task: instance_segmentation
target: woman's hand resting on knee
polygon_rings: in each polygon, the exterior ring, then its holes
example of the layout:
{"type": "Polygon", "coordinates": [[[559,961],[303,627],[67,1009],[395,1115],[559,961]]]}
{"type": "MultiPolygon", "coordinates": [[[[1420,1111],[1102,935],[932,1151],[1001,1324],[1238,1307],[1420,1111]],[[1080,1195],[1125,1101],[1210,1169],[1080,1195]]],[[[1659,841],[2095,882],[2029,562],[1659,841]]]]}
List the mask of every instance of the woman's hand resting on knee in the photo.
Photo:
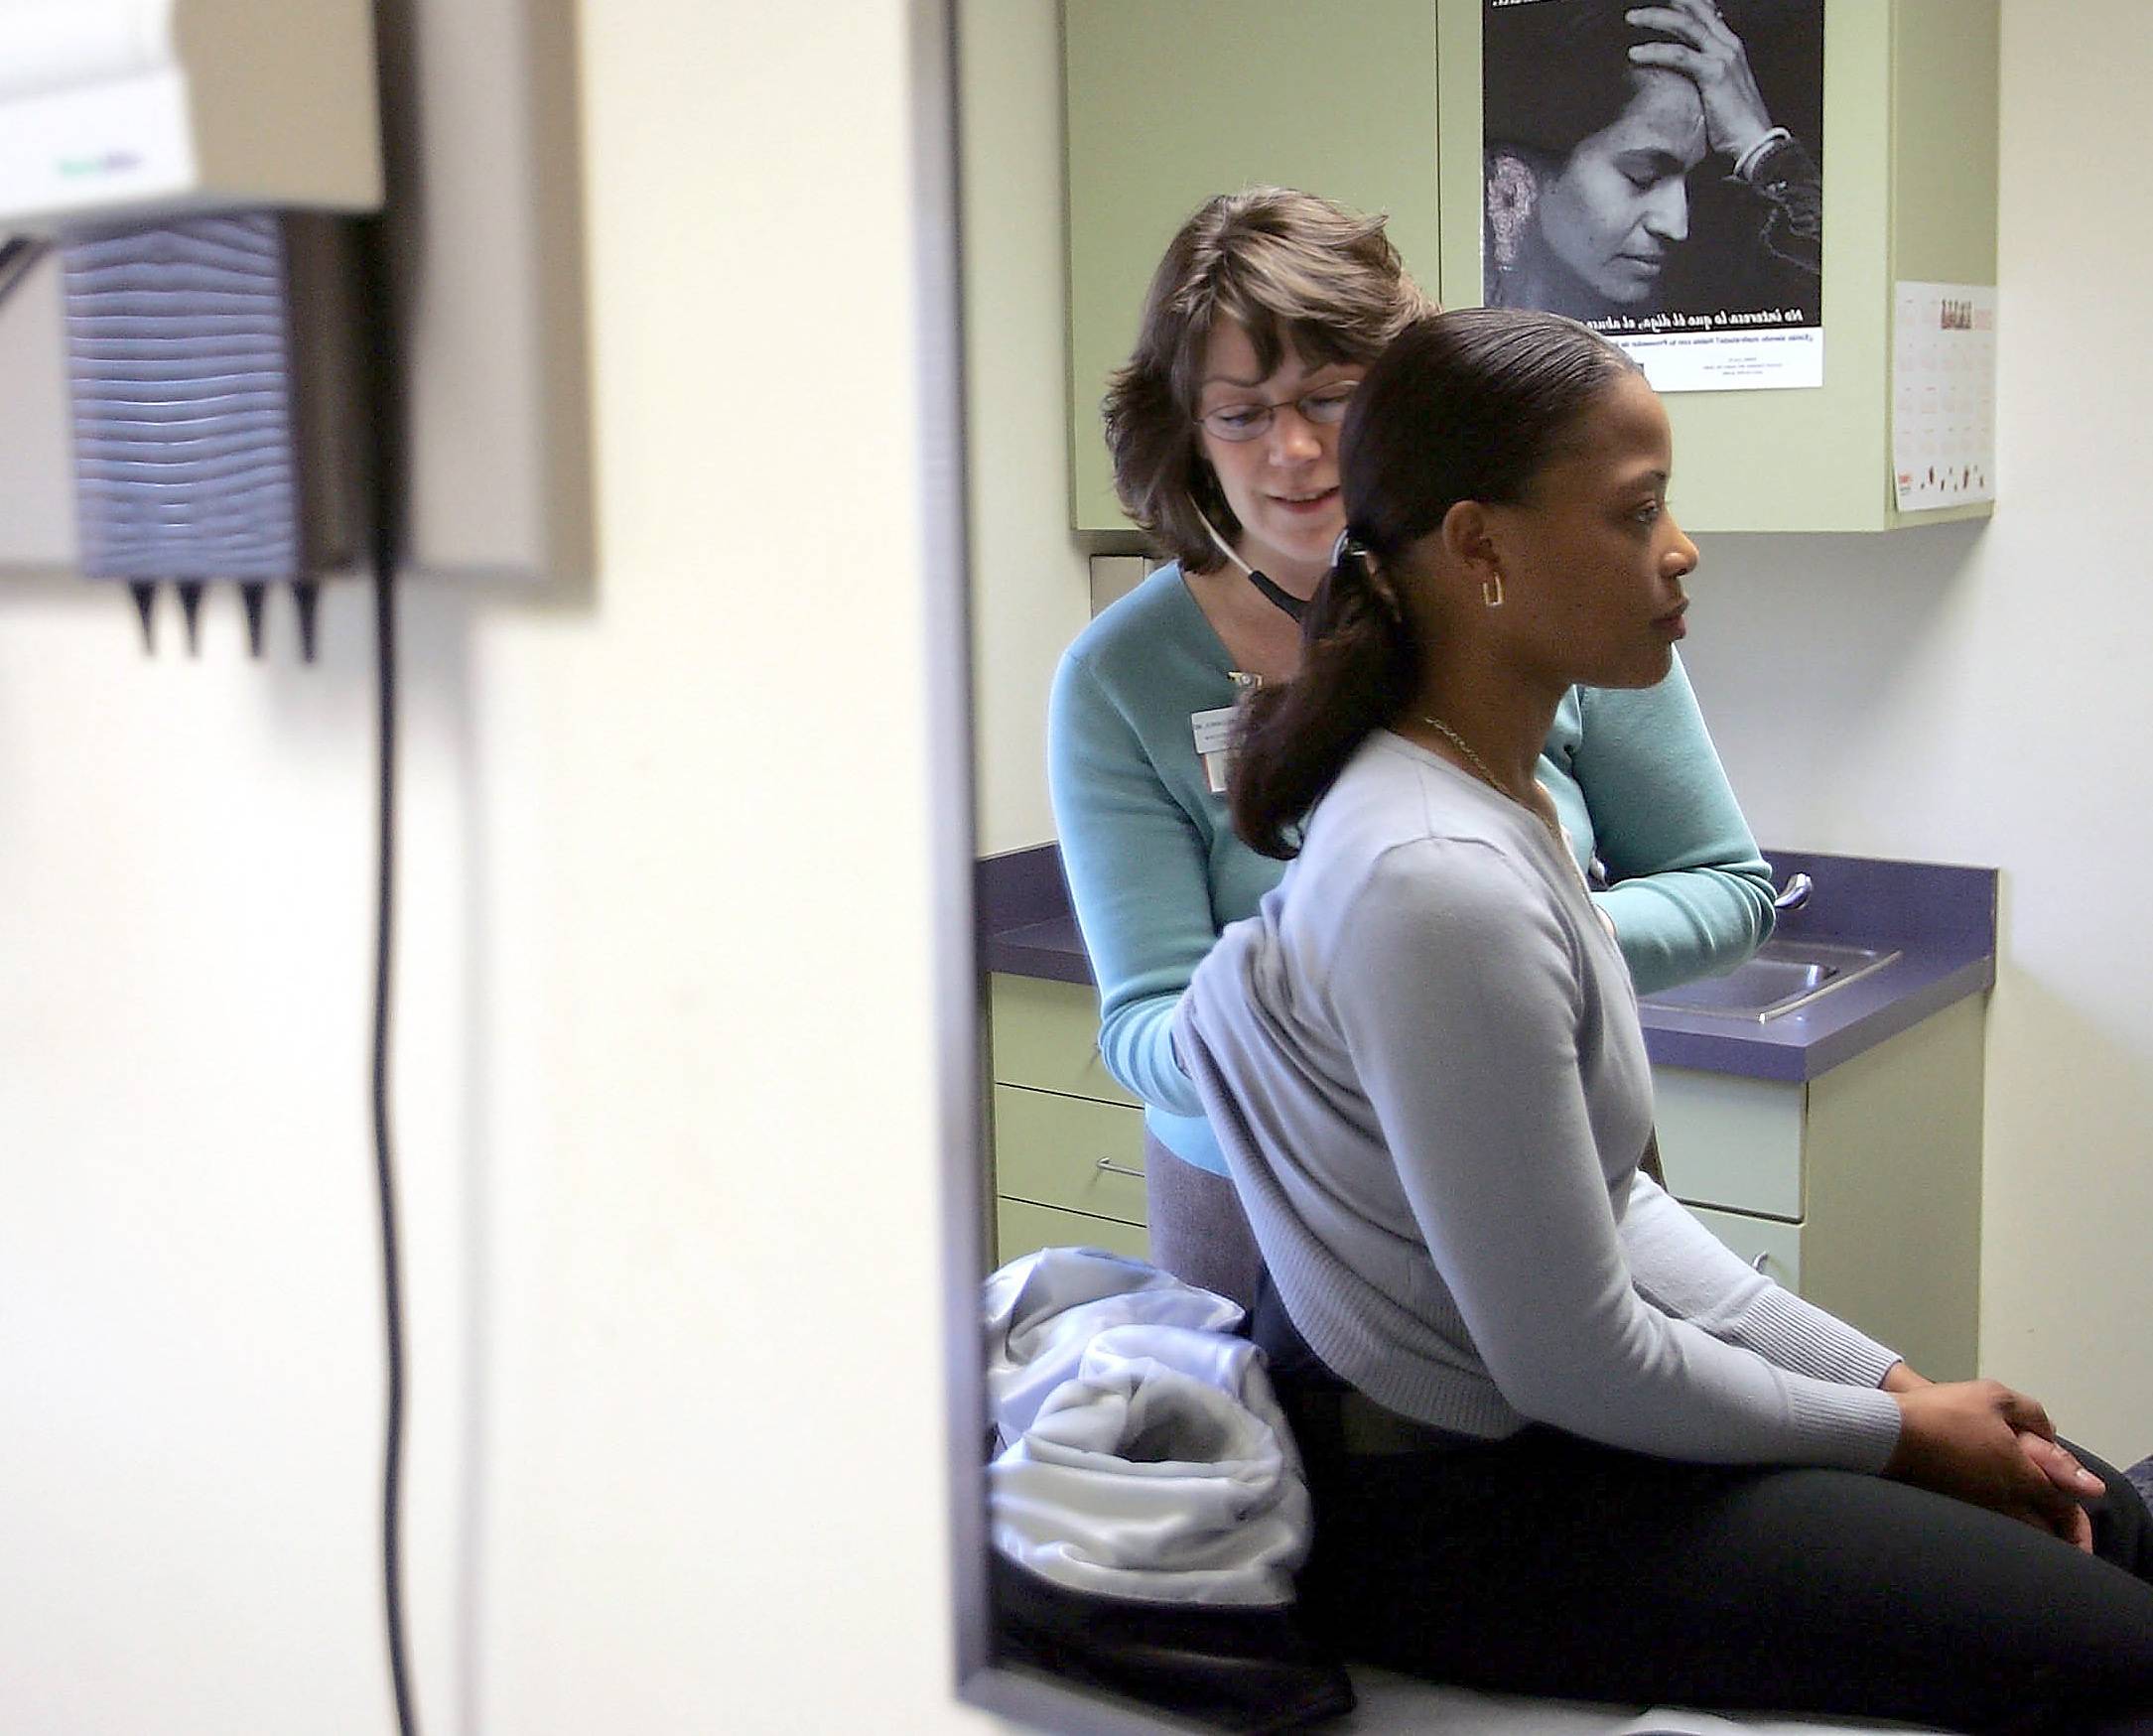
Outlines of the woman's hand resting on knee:
{"type": "Polygon", "coordinates": [[[2055,1430],[2039,1402],[1992,1380],[1916,1387],[1886,1381],[1902,1411],[1900,1440],[1883,1474],[2005,1514],[2085,1548],[2090,1548],[2090,1523],[2075,1496],[2098,1494],[2102,1486],[2054,1440],[2055,1430]]]}
{"type": "Polygon", "coordinates": [[[2057,1528],[2057,1535],[2086,1552],[2092,1553],[2094,1545],[2091,1519],[2078,1502],[2103,1493],[2106,1487],[2099,1478],[2086,1469],[2063,1443],[2022,1430],[2017,1439],[2034,1467],[2048,1477],[2052,1485],[2074,1498],[2065,1524],[2057,1528]]]}

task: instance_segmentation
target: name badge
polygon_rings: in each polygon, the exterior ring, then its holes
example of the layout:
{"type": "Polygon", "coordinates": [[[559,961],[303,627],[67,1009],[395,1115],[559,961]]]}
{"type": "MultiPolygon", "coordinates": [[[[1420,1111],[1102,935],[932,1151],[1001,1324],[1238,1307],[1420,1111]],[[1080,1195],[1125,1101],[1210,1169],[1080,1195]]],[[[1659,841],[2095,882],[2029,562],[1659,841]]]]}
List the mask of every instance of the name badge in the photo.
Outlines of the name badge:
{"type": "Polygon", "coordinates": [[[1230,743],[1233,722],[1239,708],[1228,706],[1190,714],[1190,722],[1195,747],[1204,769],[1207,787],[1214,794],[1225,794],[1231,761],[1230,743]]]}
{"type": "Polygon", "coordinates": [[[1197,752],[1206,755],[1226,749],[1229,745],[1232,726],[1238,708],[1230,706],[1190,714],[1190,723],[1197,752]]]}

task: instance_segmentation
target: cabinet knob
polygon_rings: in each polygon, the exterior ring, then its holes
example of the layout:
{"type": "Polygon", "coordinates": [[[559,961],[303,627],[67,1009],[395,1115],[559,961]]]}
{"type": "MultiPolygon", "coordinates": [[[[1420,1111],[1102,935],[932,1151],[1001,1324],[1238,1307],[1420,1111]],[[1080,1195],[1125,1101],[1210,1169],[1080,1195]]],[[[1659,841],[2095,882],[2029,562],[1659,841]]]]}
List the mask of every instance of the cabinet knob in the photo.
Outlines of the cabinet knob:
{"type": "Polygon", "coordinates": [[[1144,1170],[1117,1163],[1114,1159],[1108,1156],[1102,1156],[1097,1163],[1098,1169],[1105,1172],[1141,1180],[1144,1178],[1144,1170]]]}
{"type": "Polygon", "coordinates": [[[1750,1263],[1753,1269],[1761,1273],[1765,1272],[1769,1256],[1768,1252],[1759,1252],[1750,1263]]]}

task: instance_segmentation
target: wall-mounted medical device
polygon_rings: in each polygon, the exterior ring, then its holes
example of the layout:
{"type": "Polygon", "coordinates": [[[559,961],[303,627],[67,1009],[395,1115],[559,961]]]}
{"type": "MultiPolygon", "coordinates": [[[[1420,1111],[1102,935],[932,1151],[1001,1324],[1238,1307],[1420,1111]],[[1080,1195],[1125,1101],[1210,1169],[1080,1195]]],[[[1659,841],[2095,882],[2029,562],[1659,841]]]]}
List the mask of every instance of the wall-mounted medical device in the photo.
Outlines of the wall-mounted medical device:
{"type": "MultiPolygon", "coordinates": [[[[10,262],[8,234],[102,232],[147,222],[231,221],[248,211],[344,210],[382,182],[397,375],[398,554],[403,575],[576,600],[595,585],[587,299],[576,0],[373,0],[377,62],[362,47],[368,9],[349,0],[280,0],[243,9],[231,0],[0,0],[0,185],[17,188],[15,206],[0,208],[0,585],[97,569],[104,540],[79,520],[77,386],[69,343],[76,268],[105,269],[67,243],[10,262]],[[242,120],[267,149],[147,205],[116,198],[117,183],[75,187],[65,205],[24,196],[26,126],[10,108],[65,95],[50,37],[30,53],[32,15],[43,33],[78,25],[103,44],[148,41],[154,52],[105,56],[110,69],[159,62],[177,74],[202,125],[238,138],[242,120]],[[371,121],[377,64],[382,134],[333,153],[328,142],[371,121]],[[111,20],[155,25],[132,39],[111,20]],[[232,53],[211,52],[215,20],[232,53]]],[[[318,236],[288,236],[274,246],[251,237],[222,258],[254,280],[284,272],[296,321],[335,333],[318,236]]],[[[300,383],[306,425],[341,400],[313,370],[300,383]]],[[[307,337],[285,353],[311,371],[321,358],[318,342],[307,337]]],[[[383,311],[374,297],[356,337],[369,344],[383,311]]],[[[297,470],[309,484],[325,472],[310,455],[297,470]]],[[[197,156],[233,163],[220,143],[197,156]]],[[[341,219],[313,215],[304,221],[349,229],[341,219]]],[[[182,246],[159,269],[179,273],[182,246]]]]}
{"type": "Polygon", "coordinates": [[[248,207],[371,211],[383,196],[370,0],[0,0],[0,229],[49,234],[75,225],[248,207]]]}
{"type": "Polygon", "coordinates": [[[309,656],[318,581],[358,561],[366,529],[369,395],[355,243],[333,214],[375,210],[384,193],[371,0],[0,0],[0,226],[52,235],[63,262],[63,332],[72,415],[77,526],[85,576],[130,584],[149,640],[157,586],[178,588],[192,643],[202,586],[225,580],[240,586],[257,653],[267,587],[291,584],[309,656]]]}

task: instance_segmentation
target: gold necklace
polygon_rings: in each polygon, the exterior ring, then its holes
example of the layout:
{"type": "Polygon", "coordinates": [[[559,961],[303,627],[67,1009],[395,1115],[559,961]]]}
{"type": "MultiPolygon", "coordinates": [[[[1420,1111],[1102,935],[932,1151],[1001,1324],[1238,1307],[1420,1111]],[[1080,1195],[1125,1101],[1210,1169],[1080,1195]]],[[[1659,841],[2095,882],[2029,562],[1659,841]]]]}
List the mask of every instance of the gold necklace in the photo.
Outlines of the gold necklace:
{"type": "Polygon", "coordinates": [[[1499,781],[1482,759],[1457,732],[1441,720],[1429,714],[1419,714],[1419,719],[1435,730],[1466,758],[1482,780],[1499,793],[1515,801],[1519,799],[1499,781]]]}
{"type": "Polygon", "coordinates": [[[1440,719],[1425,713],[1418,714],[1419,720],[1435,730],[1466,758],[1479,777],[1500,795],[1527,809],[1546,828],[1567,855],[1559,825],[1532,803],[1519,797],[1496,778],[1485,762],[1457,732],[1440,719]]]}

